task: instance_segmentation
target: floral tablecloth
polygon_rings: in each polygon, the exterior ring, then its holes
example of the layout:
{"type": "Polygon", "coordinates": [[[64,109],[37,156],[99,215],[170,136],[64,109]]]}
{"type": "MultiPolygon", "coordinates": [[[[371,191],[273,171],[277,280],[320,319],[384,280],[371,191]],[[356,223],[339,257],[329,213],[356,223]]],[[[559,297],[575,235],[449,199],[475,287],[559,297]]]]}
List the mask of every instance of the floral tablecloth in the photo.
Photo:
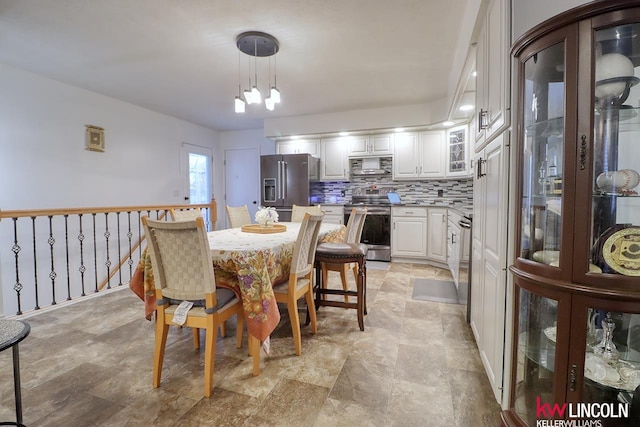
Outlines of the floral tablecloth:
{"type": "MultiPolygon", "coordinates": [[[[281,283],[288,279],[295,242],[299,231],[300,223],[279,223],[287,227],[286,232],[269,234],[243,233],[240,228],[220,230],[208,233],[217,286],[225,287],[233,290],[243,301],[246,322],[249,333],[262,341],[268,337],[278,324],[280,316],[273,292],[273,285],[281,283]]],[[[145,314],[148,320],[156,308],[155,302],[153,274],[150,257],[145,251],[130,284],[131,289],[145,302],[145,314]]],[[[318,239],[323,242],[338,242],[344,240],[345,226],[337,224],[322,223],[318,239]]]]}

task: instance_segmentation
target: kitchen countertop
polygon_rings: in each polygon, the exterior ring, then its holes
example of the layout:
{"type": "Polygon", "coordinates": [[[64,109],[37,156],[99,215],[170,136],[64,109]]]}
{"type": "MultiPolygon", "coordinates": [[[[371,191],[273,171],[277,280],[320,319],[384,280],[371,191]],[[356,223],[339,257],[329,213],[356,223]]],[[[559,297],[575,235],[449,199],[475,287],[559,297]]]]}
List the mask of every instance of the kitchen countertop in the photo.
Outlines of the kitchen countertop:
{"type": "MultiPolygon", "coordinates": [[[[389,206],[394,207],[417,207],[446,208],[450,210],[454,210],[461,215],[466,216],[471,216],[473,211],[473,206],[469,205],[461,206],[451,206],[447,204],[434,203],[422,202],[408,202],[389,206]]],[[[350,203],[321,203],[321,206],[340,206],[351,205],[350,203]]]]}

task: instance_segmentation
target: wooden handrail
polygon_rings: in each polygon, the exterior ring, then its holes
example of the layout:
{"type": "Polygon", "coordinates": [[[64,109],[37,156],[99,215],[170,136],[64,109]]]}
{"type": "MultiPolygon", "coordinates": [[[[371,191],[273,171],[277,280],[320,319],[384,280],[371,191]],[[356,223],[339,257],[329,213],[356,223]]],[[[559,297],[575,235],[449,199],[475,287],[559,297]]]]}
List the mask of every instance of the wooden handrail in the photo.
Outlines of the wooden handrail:
{"type": "MultiPolygon", "coordinates": [[[[30,217],[47,216],[68,215],[106,213],[143,211],[157,211],[173,209],[211,208],[218,207],[214,198],[211,204],[168,205],[136,206],[112,207],[98,207],[76,208],[20,210],[0,210],[0,220],[3,218],[13,218],[30,217]]],[[[217,221],[217,213],[215,218],[217,221]]],[[[212,209],[214,213],[216,211],[212,209]]]]}

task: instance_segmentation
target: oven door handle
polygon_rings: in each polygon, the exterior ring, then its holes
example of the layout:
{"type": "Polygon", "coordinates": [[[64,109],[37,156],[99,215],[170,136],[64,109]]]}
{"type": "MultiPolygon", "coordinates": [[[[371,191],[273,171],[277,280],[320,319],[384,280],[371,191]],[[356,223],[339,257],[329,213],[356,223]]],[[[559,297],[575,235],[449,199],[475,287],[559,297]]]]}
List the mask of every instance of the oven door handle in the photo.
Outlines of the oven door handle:
{"type": "Polygon", "coordinates": [[[466,229],[471,229],[471,223],[464,221],[459,221],[459,226],[466,229]]]}
{"type": "Polygon", "coordinates": [[[367,215],[390,215],[390,209],[386,208],[373,208],[369,207],[367,210],[367,215]]]}

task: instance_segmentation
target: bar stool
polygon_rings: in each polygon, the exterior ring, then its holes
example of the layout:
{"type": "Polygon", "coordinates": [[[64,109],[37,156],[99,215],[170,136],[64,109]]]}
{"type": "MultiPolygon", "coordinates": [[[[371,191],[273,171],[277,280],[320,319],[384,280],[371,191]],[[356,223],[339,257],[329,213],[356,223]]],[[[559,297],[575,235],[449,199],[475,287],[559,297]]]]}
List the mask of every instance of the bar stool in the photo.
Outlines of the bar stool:
{"type": "Polygon", "coordinates": [[[20,378],[19,358],[18,343],[28,336],[30,332],[30,325],[24,321],[0,319],[0,352],[11,347],[13,351],[13,367],[16,416],[17,422],[0,422],[0,425],[11,425],[24,427],[22,420],[22,404],[20,378]]]}
{"type": "Polygon", "coordinates": [[[316,309],[322,306],[330,306],[356,309],[360,330],[364,331],[364,315],[367,314],[366,303],[366,257],[368,249],[367,245],[359,243],[322,243],[317,245],[315,258],[316,278],[316,309]],[[358,273],[356,283],[356,291],[341,289],[329,289],[321,281],[321,271],[322,263],[337,264],[357,263],[358,267],[358,273]],[[333,295],[356,296],[358,302],[335,301],[323,299],[322,296],[328,294],[333,295]]]}

